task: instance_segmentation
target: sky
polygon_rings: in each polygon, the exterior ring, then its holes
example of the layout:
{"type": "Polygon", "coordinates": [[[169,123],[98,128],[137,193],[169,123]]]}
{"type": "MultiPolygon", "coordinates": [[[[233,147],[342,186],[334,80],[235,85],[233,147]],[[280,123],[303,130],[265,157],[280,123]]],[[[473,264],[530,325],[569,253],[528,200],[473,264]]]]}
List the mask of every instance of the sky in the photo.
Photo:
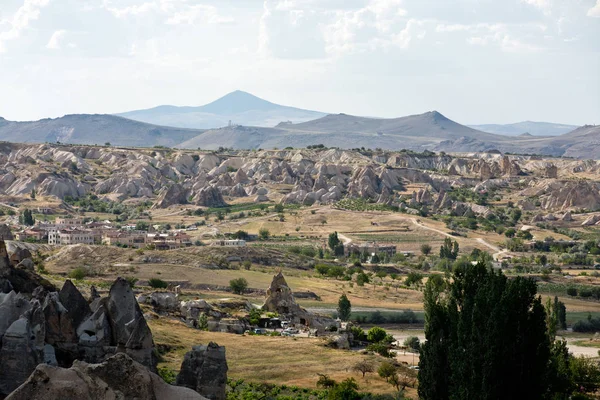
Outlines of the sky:
{"type": "Polygon", "coordinates": [[[436,110],[461,123],[508,123],[527,120],[575,124],[600,124],[600,0],[152,0],[0,0],[0,116],[10,120],[31,120],[77,113],[115,113],[167,104],[195,106],[205,104],[235,90],[243,90],[276,103],[326,112],[383,117],[396,117],[436,110]]]}

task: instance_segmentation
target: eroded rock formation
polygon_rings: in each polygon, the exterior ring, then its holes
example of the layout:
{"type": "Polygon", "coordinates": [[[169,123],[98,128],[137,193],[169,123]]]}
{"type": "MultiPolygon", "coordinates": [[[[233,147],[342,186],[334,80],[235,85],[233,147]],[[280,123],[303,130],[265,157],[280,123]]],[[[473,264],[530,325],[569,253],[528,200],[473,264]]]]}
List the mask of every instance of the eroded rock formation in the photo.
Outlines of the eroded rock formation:
{"type": "Polygon", "coordinates": [[[337,322],[331,318],[312,313],[298,305],[295,300],[291,289],[288,285],[282,273],[280,271],[273,279],[267,291],[267,297],[262,309],[265,311],[278,313],[281,317],[286,319],[297,325],[303,325],[315,330],[320,333],[325,332],[330,326],[337,326],[337,322]]]}
{"type": "Polygon", "coordinates": [[[44,364],[40,364],[26,381],[5,399],[8,400],[43,400],[50,399],[73,400],[139,399],[172,400],[201,400],[206,399],[194,391],[184,387],[174,386],[167,384],[157,375],[125,354],[120,353],[110,357],[100,364],[89,364],[84,361],[75,361],[69,369],[44,364]]]}
{"type": "Polygon", "coordinates": [[[191,389],[211,400],[226,400],[227,373],[228,369],[225,348],[215,343],[211,342],[207,345],[194,346],[192,350],[185,354],[180,371],[176,379],[176,385],[186,387],[191,389]]]}

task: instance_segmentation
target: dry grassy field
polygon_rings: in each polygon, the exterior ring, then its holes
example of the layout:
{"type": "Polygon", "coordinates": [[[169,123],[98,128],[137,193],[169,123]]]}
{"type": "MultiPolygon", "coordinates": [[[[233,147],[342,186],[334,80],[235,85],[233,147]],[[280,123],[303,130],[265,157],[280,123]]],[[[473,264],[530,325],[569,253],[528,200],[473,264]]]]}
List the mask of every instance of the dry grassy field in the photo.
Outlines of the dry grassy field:
{"type": "MultiPolygon", "coordinates": [[[[342,380],[348,377],[354,377],[360,385],[360,390],[376,393],[392,393],[396,390],[375,373],[368,374],[364,380],[359,373],[352,371],[352,365],[368,357],[376,366],[384,359],[379,356],[367,356],[354,351],[331,349],[323,346],[323,340],[318,338],[304,338],[253,336],[213,332],[205,332],[189,328],[180,322],[161,318],[148,321],[157,345],[165,344],[171,347],[171,351],[163,355],[163,361],[158,366],[166,366],[174,370],[179,370],[183,356],[192,346],[212,341],[226,347],[229,370],[228,377],[235,379],[242,379],[255,382],[267,382],[277,384],[295,385],[300,387],[315,388],[319,374],[326,374],[336,380],[342,380]]],[[[409,388],[409,396],[416,397],[416,391],[409,388]]]]}

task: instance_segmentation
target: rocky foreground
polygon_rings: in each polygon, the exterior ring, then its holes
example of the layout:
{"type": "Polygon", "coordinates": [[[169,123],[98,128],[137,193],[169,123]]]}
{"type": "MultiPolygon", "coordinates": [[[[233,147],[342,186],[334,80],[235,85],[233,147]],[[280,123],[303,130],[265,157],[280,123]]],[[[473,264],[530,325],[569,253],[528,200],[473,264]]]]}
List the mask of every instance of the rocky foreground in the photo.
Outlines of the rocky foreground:
{"type": "Polygon", "coordinates": [[[564,211],[568,209],[583,208],[591,211],[600,209],[600,161],[587,161],[504,155],[495,152],[464,155],[378,151],[316,150],[244,151],[224,154],[208,152],[161,149],[121,149],[109,147],[4,144],[0,148],[0,194],[8,196],[27,196],[34,190],[38,195],[77,199],[90,195],[117,201],[132,199],[151,201],[154,208],[164,208],[179,204],[212,207],[222,206],[232,199],[247,198],[249,202],[272,201],[307,205],[318,204],[331,204],[347,197],[400,206],[415,201],[432,206],[444,203],[443,194],[455,188],[466,188],[481,191],[512,189],[521,198],[540,198],[539,206],[525,204],[521,207],[539,207],[544,210],[564,211]],[[400,196],[406,185],[421,185],[427,193],[415,193],[411,200],[400,196]]]}
{"type": "Polygon", "coordinates": [[[111,287],[107,297],[100,297],[94,289],[87,300],[69,279],[59,291],[22,263],[15,267],[9,263],[4,240],[0,242],[0,398],[36,400],[40,399],[89,399],[126,398],[155,399],[203,399],[200,393],[210,399],[224,400],[227,369],[224,349],[214,344],[194,347],[186,356],[177,380],[178,387],[167,385],[156,373],[157,356],[152,334],[129,283],[119,277],[111,287]]]}

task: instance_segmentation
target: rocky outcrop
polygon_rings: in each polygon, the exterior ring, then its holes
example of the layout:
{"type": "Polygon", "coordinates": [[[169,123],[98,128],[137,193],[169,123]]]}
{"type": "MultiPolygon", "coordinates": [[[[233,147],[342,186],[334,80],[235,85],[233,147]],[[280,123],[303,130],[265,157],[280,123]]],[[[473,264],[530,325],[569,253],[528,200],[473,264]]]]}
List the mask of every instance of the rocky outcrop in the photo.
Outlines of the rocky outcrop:
{"type": "Polygon", "coordinates": [[[168,400],[174,399],[189,400],[202,400],[206,398],[187,388],[169,385],[158,376],[125,354],[119,353],[98,364],[89,364],[83,361],[76,361],[69,369],[40,364],[26,381],[7,397],[7,400],[38,400],[53,399],[70,400],[143,399],[168,400]]]}
{"type": "Polygon", "coordinates": [[[6,394],[11,392],[19,386],[31,374],[38,364],[44,362],[44,346],[45,330],[44,317],[39,302],[33,301],[31,308],[22,314],[20,318],[13,322],[3,335],[2,340],[2,345],[0,351],[0,394],[6,394]]]}
{"type": "Polygon", "coordinates": [[[254,200],[256,202],[265,202],[269,201],[269,199],[267,195],[268,193],[268,189],[261,187],[262,188],[258,188],[256,192],[256,196],[254,200]]]}
{"type": "Polygon", "coordinates": [[[6,395],[24,381],[39,363],[48,363],[68,368],[77,360],[83,360],[87,362],[101,362],[116,353],[125,353],[154,372],[156,365],[152,335],[149,329],[127,281],[118,278],[112,286],[108,298],[96,298],[89,304],[72,282],[66,281],[60,292],[48,290],[40,286],[31,293],[31,301],[24,294],[13,291],[6,294],[0,293],[0,395],[6,395]]]}
{"type": "Polygon", "coordinates": [[[579,208],[585,209],[591,211],[600,210],[600,183],[589,181],[574,181],[544,180],[522,191],[521,195],[529,197],[538,197],[542,208],[549,210],[565,210],[579,208]]]}
{"type": "Polygon", "coordinates": [[[187,203],[189,191],[184,188],[179,184],[173,184],[169,186],[162,188],[158,194],[157,199],[151,208],[166,208],[172,205],[179,204],[183,204],[187,203]]]}
{"type": "Polygon", "coordinates": [[[125,352],[135,360],[155,371],[157,361],[154,354],[154,344],[151,331],[147,324],[139,305],[128,282],[122,278],[118,278],[110,289],[109,296],[106,302],[106,309],[110,323],[112,336],[112,344],[125,352]]]}
{"type": "Polygon", "coordinates": [[[273,312],[297,325],[305,326],[315,330],[319,333],[323,333],[333,326],[337,326],[337,322],[331,318],[312,313],[298,305],[295,300],[291,289],[288,285],[282,273],[280,271],[273,279],[270,286],[267,290],[267,297],[262,309],[268,312],[273,312]]]}
{"type": "Polygon", "coordinates": [[[220,346],[215,343],[211,342],[208,345],[194,346],[192,350],[185,354],[179,373],[176,379],[176,385],[186,387],[191,389],[211,400],[226,400],[227,373],[228,369],[226,358],[225,347],[220,346]]]}
{"type": "Polygon", "coordinates": [[[180,302],[178,297],[176,293],[170,292],[152,292],[154,293],[140,295],[137,299],[138,303],[147,304],[152,306],[156,312],[161,313],[169,313],[178,312],[180,308],[180,302]]]}
{"type": "Polygon", "coordinates": [[[11,265],[8,255],[5,242],[0,239],[0,291],[7,293],[14,289],[17,293],[32,293],[38,286],[42,286],[45,290],[55,290],[54,286],[49,281],[27,268],[16,268],[11,265]]]}
{"type": "Polygon", "coordinates": [[[206,186],[199,190],[194,196],[192,200],[192,203],[199,206],[212,207],[223,207],[227,205],[224,200],[220,191],[216,187],[212,186],[206,186]]]}
{"type": "Polygon", "coordinates": [[[9,227],[5,224],[0,224],[0,240],[6,241],[7,240],[14,240],[14,237],[9,227]]]}
{"type": "Polygon", "coordinates": [[[600,221],[600,215],[593,215],[589,217],[580,225],[585,226],[590,226],[594,225],[600,221]]]}

